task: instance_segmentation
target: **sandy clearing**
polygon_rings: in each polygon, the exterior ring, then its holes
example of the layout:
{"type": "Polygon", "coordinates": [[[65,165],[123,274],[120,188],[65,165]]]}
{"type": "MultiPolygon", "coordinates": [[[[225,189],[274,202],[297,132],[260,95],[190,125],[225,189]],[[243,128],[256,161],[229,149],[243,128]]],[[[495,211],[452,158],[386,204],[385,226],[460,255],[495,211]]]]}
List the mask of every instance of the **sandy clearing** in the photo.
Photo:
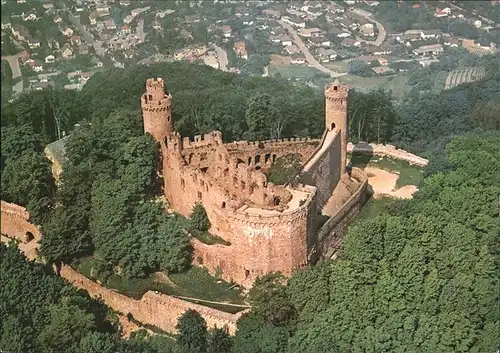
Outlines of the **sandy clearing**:
{"type": "Polygon", "coordinates": [[[397,173],[373,167],[367,167],[363,170],[367,173],[369,179],[369,183],[373,190],[374,194],[374,198],[379,198],[385,196],[389,196],[397,198],[407,199],[412,198],[413,194],[418,190],[416,186],[412,185],[406,185],[400,188],[396,189],[396,183],[399,177],[397,173]]]}

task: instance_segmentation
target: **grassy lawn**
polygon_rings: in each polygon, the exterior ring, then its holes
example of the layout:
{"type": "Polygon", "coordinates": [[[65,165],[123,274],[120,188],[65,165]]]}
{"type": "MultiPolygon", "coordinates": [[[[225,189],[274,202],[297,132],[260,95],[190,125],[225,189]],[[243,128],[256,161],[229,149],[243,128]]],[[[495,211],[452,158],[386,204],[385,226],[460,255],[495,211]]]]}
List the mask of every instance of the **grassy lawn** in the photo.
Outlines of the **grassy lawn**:
{"type": "Polygon", "coordinates": [[[347,72],[349,64],[345,62],[341,61],[334,61],[326,63],[321,63],[323,66],[333,71],[340,72],[347,72]]]}
{"type": "Polygon", "coordinates": [[[198,267],[191,267],[187,272],[167,275],[163,274],[159,276],[156,274],[151,274],[145,278],[133,278],[129,279],[115,274],[106,275],[97,271],[96,268],[102,268],[103,262],[93,257],[87,257],[76,260],[72,265],[75,269],[87,277],[98,280],[105,286],[133,298],[140,299],[144,293],[149,290],[158,291],[165,294],[176,296],[195,297],[191,301],[203,305],[216,308],[224,311],[234,313],[245,309],[246,308],[228,306],[221,304],[215,304],[195,301],[197,299],[235,304],[245,304],[241,291],[238,286],[230,289],[231,284],[210,275],[206,269],[198,267]]]}
{"type": "Polygon", "coordinates": [[[377,216],[386,212],[385,207],[388,203],[394,202],[394,200],[390,198],[382,198],[378,199],[370,198],[363,206],[358,214],[354,220],[349,226],[354,226],[359,222],[365,220],[372,219],[377,216]]]}
{"type": "Polygon", "coordinates": [[[353,154],[355,155],[349,154],[347,158],[350,158],[352,165],[363,169],[367,166],[378,167],[378,168],[399,173],[399,177],[396,183],[396,187],[399,188],[405,185],[419,185],[423,178],[424,170],[418,166],[410,165],[407,161],[372,155],[357,153],[353,154]]]}
{"type": "Polygon", "coordinates": [[[300,78],[305,79],[312,78],[316,74],[321,73],[321,72],[313,68],[305,66],[295,64],[285,65],[278,65],[270,64],[268,67],[269,72],[269,76],[274,76],[278,73],[284,78],[300,78]]]}

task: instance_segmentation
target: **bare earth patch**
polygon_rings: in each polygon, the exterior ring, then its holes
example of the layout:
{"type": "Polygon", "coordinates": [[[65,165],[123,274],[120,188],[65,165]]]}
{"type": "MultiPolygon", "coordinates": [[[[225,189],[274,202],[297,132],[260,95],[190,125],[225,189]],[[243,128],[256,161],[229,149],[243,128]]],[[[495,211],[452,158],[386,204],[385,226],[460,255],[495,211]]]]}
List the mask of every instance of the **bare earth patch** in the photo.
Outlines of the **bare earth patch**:
{"type": "Polygon", "coordinates": [[[177,287],[177,286],[165,273],[161,272],[155,272],[154,274],[154,278],[155,282],[162,283],[169,285],[173,287],[177,287]]]}
{"type": "Polygon", "coordinates": [[[291,58],[289,57],[273,54],[270,56],[271,64],[278,65],[287,65],[291,64],[291,58]]]}
{"type": "Polygon", "coordinates": [[[374,198],[378,198],[386,196],[389,196],[397,198],[406,199],[412,198],[413,194],[419,189],[414,185],[406,185],[400,188],[396,189],[396,183],[399,177],[397,173],[377,168],[371,167],[366,167],[364,171],[368,176],[370,185],[373,189],[374,194],[374,198]]]}

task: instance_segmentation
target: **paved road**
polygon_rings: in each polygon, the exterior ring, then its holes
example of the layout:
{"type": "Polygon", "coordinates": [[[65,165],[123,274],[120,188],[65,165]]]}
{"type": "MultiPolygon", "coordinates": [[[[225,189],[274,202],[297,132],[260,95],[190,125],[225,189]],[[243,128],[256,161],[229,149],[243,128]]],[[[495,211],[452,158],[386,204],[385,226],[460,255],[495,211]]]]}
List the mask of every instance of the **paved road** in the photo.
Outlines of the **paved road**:
{"type": "Polygon", "coordinates": [[[102,45],[104,43],[101,41],[95,41],[93,35],[80,23],[80,19],[78,16],[74,16],[69,9],[68,10],[63,2],[62,6],[65,11],[67,11],[69,20],[82,34],[85,40],[88,44],[93,46],[95,51],[97,55],[101,56],[105,54],[106,50],[102,45]]]}
{"type": "Polygon", "coordinates": [[[370,22],[375,24],[377,28],[378,32],[378,35],[375,41],[368,41],[357,37],[357,40],[365,43],[377,46],[379,46],[383,43],[386,38],[387,35],[385,29],[381,23],[370,17],[366,16],[361,12],[357,11],[357,9],[353,9],[352,12],[356,13],[358,15],[363,17],[370,22]]]}
{"type": "Polygon", "coordinates": [[[146,35],[144,31],[144,19],[141,19],[138,23],[138,24],[135,32],[137,37],[138,35],[141,44],[142,43],[146,40],[145,39],[146,35]]]}
{"type": "Polygon", "coordinates": [[[216,52],[220,68],[220,70],[225,71],[227,72],[228,70],[227,65],[228,67],[228,60],[226,51],[218,46],[217,46],[214,42],[213,47],[216,52]]]}
{"type": "Polygon", "coordinates": [[[308,49],[292,26],[282,21],[277,21],[283,28],[287,29],[292,36],[296,44],[301,51],[304,55],[308,63],[313,67],[323,72],[328,74],[332,77],[337,77],[346,75],[348,73],[341,73],[333,71],[321,65],[314,57],[309,51],[308,49]]]}

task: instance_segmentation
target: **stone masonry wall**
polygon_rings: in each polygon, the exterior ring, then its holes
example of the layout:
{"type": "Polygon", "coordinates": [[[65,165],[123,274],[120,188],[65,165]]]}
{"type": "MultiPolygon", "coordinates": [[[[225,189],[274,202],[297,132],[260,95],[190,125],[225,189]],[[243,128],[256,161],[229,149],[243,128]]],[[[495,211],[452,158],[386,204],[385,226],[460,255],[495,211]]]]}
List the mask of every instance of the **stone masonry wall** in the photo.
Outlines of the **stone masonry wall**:
{"type": "MultiPolygon", "coordinates": [[[[243,313],[231,314],[163,294],[159,294],[149,291],[139,300],[131,298],[104,287],[82,275],[67,265],[63,265],[60,272],[61,276],[77,287],[87,290],[92,297],[101,297],[108,306],[124,314],[131,313],[135,318],[143,323],[156,326],[166,331],[174,333],[178,317],[188,309],[193,309],[199,312],[205,319],[209,327],[220,327],[227,326],[230,333],[234,334],[236,327],[236,322],[243,313]]],[[[11,238],[17,238],[23,241],[25,232],[32,232],[35,237],[34,242],[39,242],[41,235],[36,226],[28,222],[29,215],[24,208],[18,205],[1,201],[1,233],[11,238]]]]}
{"type": "Polygon", "coordinates": [[[3,201],[1,201],[1,233],[13,238],[17,239],[24,243],[30,241],[29,237],[27,237],[28,231],[33,236],[33,240],[38,241],[40,238],[40,232],[37,227],[29,222],[29,214],[24,207],[3,201]]]}
{"type": "Polygon", "coordinates": [[[190,309],[197,310],[206,321],[208,327],[222,327],[227,326],[229,333],[234,334],[236,330],[236,322],[243,313],[232,314],[185,301],[180,299],[163,294],[157,294],[151,291],[146,292],[140,300],[133,299],[102,286],[79,273],[67,265],[63,265],[60,272],[61,276],[77,287],[87,290],[90,295],[95,298],[101,298],[105,304],[120,312],[125,315],[129,313],[136,319],[143,323],[151,324],[165,331],[172,333],[177,333],[176,325],[178,317],[183,314],[186,310],[190,309]]]}
{"type": "Polygon", "coordinates": [[[411,164],[419,165],[419,166],[423,167],[427,166],[429,161],[427,159],[417,156],[406,151],[398,148],[393,145],[373,144],[369,144],[365,142],[360,142],[355,145],[348,142],[347,149],[348,153],[357,152],[378,155],[407,161],[411,164]]]}
{"type": "Polygon", "coordinates": [[[341,208],[322,226],[317,235],[317,242],[315,246],[309,254],[309,261],[315,263],[321,255],[326,255],[326,252],[330,249],[336,249],[339,245],[348,225],[359,212],[364,203],[367,194],[368,180],[367,176],[361,169],[354,167],[351,172],[351,177],[360,182],[360,186],[341,208]]]}
{"type": "Polygon", "coordinates": [[[165,196],[170,202],[170,207],[185,216],[189,216],[195,204],[200,201],[205,207],[212,226],[211,232],[229,241],[231,245],[227,251],[212,246],[208,248],[200,244],[194,243],[195,253],[195,259],[201,257],[204,265],[212,274],[218,269],[222,270],[222,278],[249,286],[258,276],[270,271],[281,271],[285,274],[290,274],[295,268],[305,265],[307,261],[307,217],[312,204],[315,191],[314,187],[308,189],[309,200],[305,200],[301,207],[287,213],[253,215],[231,209],[227,193],[221,186],[204,173],[189,166],[184,165],[176,151],[166,147],[165,143],[161,143],[164,157],[163,162],[164,188],[165,196]]]}
{"type": "Polygon", "coordinates": [[[341,170],[339,167],[341,163],[341,134],[337,134],[331,142],[330,145],[317,160],[308,171],[309,177],[317,188],[317,195],[316,202],[320,210],[328,200],[339,181],[341,176],[340,174],[341,170]]]}

